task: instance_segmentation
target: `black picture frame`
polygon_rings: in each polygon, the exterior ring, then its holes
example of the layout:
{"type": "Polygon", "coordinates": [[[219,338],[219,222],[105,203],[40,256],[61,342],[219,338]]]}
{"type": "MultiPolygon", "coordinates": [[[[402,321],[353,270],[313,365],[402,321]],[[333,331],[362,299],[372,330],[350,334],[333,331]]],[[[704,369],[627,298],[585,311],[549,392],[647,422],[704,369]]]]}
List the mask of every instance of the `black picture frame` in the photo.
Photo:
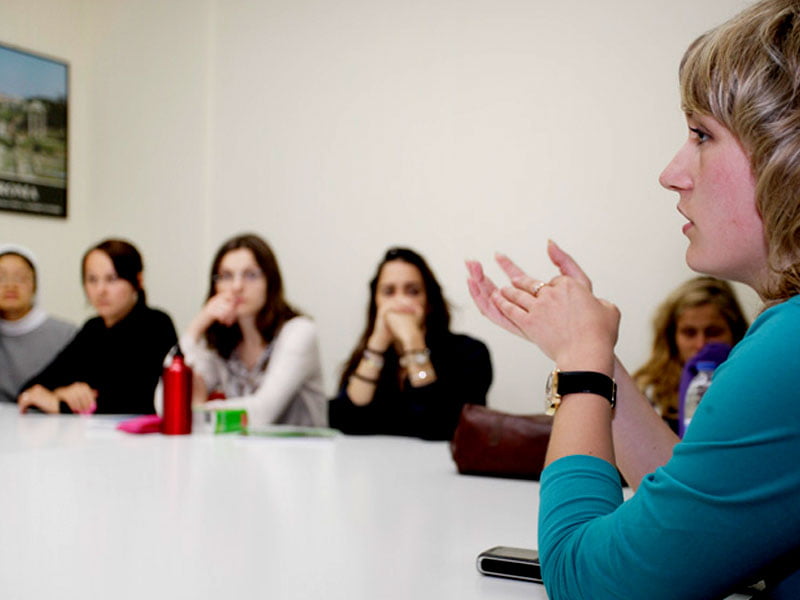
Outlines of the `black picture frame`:
{"type": "Polygon", "coordinates": [[[0,210],[63,218],[67,218],[69,65],[64,61],[0,42],[0,210]]]}

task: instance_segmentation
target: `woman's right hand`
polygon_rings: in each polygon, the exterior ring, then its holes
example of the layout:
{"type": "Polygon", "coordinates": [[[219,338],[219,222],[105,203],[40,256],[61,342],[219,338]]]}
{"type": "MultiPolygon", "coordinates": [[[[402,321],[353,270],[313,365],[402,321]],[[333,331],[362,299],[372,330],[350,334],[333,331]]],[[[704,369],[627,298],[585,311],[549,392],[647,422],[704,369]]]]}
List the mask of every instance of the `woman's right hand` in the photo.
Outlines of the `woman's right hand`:
{"type": "Polygon", "coordinates": [[[37,408],[43,412],[52,414],[59,413],[59,399],[53,392],[41,385],[37,384],[22,392],[17,399],[18,407],[20,413],[26,413],[29,408],[33,407],[37,408]]]}
{"type": "Polygon", "coordinates": [[[231,326],[236,322],[237,318],[236,310],[237,304],[234,294],[229,291],[224,291],[216,294],[208,300],[190,325],[188,331],[195,340],[199,340],[205,332],[213,323],[218,322],[226,326],[231,326]]]}
{"type": "Polygon", "coordinates": [[[227,291],[218,293],[207,301],[202,311],[209,321],[209,325],[216,321],[226,326],[232,326],[236,321],[237,317],[236,312],[237,302],[232,292],[227,291]]]}
{"type": "Polygon", "coordinates": [[[386,321],[386,314],[389,309],[389,305],[384,305],[378,308],[373,329],[367,341],[367,348],[377,352],[382,353],[386,351],[392,342],[393,336],[386,321]]]}

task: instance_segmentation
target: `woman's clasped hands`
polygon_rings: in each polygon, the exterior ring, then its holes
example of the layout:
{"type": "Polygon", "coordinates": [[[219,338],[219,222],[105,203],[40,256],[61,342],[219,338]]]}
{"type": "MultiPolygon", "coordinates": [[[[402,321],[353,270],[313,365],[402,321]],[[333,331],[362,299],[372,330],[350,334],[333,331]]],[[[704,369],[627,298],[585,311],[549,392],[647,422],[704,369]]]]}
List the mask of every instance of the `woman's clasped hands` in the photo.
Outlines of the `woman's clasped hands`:
{"type": "Polygon", "coordinates": [[[82,414],[91,414],[97,409],[96,400],[99,392],[83,382],[76,382],[69,385],[57,388],[52,391],[41,385],[35,385],[24,391],[18,398],[19,411],[23,413],[33,406],[46,413],[58,413],[60,409],[60,402],[65,402],[73,413],[82,414]]]}
{"type": "Polygon", "coordinates": [[[425,312],[424,307],[416,303],[398,300],[382,304],[378,309],[373,332],[369,339],[368,347],[384,352],[393,342],[397,342],[403,350],[417,349],[425,346],[423,327],[425,312]]]}
{"type": "Polygon", "coordinates": [[[496,261],[509,278],[512,286],[499,288],[484,274],[481,264],[476,261],[466,261],[469,274],[468,284],[471,296],[481,313],[497,325],[534,343],[562,369],[597,370],[608,373],[613,372],[613,350],[617,339],[620,316],[616,306],[593,295],[591,281],[572,258],[551,241],[548,245],[548,255],[561,274],[548,282],[540,281],[529,276],[507,257],[501,254],[496,255],[496,261]]]}

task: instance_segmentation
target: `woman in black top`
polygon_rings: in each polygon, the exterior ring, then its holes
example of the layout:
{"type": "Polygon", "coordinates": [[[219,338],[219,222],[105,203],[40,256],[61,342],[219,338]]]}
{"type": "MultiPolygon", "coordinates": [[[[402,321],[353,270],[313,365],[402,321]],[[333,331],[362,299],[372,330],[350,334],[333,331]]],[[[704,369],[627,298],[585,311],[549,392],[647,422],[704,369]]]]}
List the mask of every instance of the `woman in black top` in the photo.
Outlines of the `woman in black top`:
{"type": "Polygon", "coordinates": [[[331,426],[352,434],[383,434],[411,436],[434,440],[448,440],[453,436],[463,404],[485,404],[487,391],[491,383],[492,371],[489,353],[484,343],[467,336],[452,333],[449,329],[450,314],[440,286],[424,259],[413,250],[394,247],[387,252],[370,284],[370,298],[366,327],[343,372],[339,395],[329,403],[329,421],[331,426]]]}
{"type": "Polygon", "coordinates": [[[177,340],[175,329],[169,316],[146,305],[142,279],[143,266],[141,256],[134,246],[122,240],[107,240],[86,251],[82,263],[83,286],[88,299],[99,315],[87,321],[70,344],[39,374],[26,383],[18,399],[20,411],[24,412],[31,406],[48,413],[68,412],[91,413],[147,414],[154,413],[153,396],[161,371],[164,357],[177,340]]]}

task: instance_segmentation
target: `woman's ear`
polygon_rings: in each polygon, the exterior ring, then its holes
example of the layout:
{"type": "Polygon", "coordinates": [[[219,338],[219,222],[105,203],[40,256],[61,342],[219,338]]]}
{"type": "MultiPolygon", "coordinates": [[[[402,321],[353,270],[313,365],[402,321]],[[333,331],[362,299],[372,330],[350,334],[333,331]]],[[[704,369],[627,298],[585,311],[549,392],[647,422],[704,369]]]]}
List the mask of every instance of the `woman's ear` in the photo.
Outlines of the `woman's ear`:
{"type": "Polygon", "coordinates": [[[136,277],[138,283],[138,287],[141,291],[143,288],[143,273],[139,272],[136,277]]]}

